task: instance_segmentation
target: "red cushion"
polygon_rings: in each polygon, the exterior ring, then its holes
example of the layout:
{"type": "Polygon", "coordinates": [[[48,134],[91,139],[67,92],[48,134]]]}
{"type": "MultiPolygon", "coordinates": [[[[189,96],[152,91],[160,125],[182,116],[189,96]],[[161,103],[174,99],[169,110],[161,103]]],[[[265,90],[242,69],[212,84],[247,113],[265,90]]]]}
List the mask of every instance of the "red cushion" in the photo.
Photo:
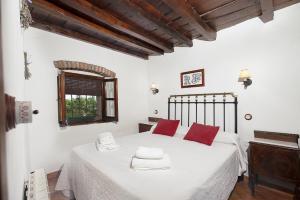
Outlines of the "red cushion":
{"type": "Polygon", "coordinates": [[[175,134],[180,121],[181,120],[168,120],[163,119],[159,120],[157,125],[153,132],[153,134],[160,134],[168,136],[174,136],[175,134]]]}
{"type": "Polygon", "coordinates": [[[202,143],[207,145],[211,145],[220,127],[216,127],[194,123],[193,124],[184,138],[186,140],[194,141],[197,142],[202,143]]]}

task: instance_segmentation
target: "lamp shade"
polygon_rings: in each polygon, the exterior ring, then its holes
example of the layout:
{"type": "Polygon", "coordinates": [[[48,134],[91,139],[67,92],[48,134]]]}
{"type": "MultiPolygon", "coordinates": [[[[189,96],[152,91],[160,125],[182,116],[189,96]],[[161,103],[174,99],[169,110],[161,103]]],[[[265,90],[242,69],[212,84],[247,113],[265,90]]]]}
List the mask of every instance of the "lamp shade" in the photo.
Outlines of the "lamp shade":
{"type": "Polygon", "coordinates": [[[241,82],[243,82],[248,79],[251,78],[251,75],[249,71],[247,70],[249,69],[244,69],[240,71],[239,77],[238,81],[241,82]]]}
{"type": "Polygon", "coordinates": [[[153,83],[151,85],[151,89],[157,89],[158,88],[157,84],[153,83]]]}

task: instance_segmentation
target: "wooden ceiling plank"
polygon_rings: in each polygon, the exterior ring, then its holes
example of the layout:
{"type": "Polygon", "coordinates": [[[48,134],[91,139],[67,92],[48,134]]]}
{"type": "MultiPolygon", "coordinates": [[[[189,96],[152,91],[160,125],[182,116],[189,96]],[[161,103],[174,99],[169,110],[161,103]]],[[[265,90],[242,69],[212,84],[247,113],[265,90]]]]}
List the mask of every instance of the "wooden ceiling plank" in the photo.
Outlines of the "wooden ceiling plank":
{"type": "Polygon", "coordinates": [[[288,0],[284,2],[280,2],[279,5],[277,2],[277,5],[274,1],[274,3],[273,7],[274,5],[274,10],[278,10],[292,5],[295,4],[300,3],[300,0],[288,0]]]}
{"type": "Polygon", "coordinates": [[[175,39],[182,43],[186,46],[191,47],[193,46],[192,39],[188,37],[172,26],[170,21],[165,18],[156,8],[147,2],[143,0],[124,0],[127,4],[129,6],[138,12],[139,14],[155,24],[166,33],[171,36],[175,39]]]}
{"type": "Polygon", "coordinates": [[[150,53],[151,54],[162,54],[165,52],[164,51],[147,43],[144,42],[129,36],[125,34],[121,34],[94,23],[87,20],[74,14],[59,7],[54,4],[49,2],[45,0],[33,0],[32,5],[40,8],[54,15],[60,16],[68,20],[81,25],[87,28],[98,32],[107,37],[134,48],[137,48],[150,53]]]}
{"type": "Polygon", "coordinates": [[[260,0],[261,12],[262,12],[261,16],[258,17],[265,23],[272,21],[274,17],[274,11],[273,0],[260,0]]]}
{"type": "Polygon", "coordinates": [[[237,4],[240,0],[234,0],[232,1],[231,1],[227,3],[225,3],[215,8],[205,12],[201,14],[199,14],[199,17],[203,17],[207,15],[218,11],[219,10],[229,7],[229,6],[237,4]]]}
{"type": "Polygon", "coordinates": [[[84,0],[60,0],[58,1],[76,10],[97,20],[118,30],[126,33],[151,44],[157,47],[162,49],[166,52],[170,52],[169,53],[174,51],[173,44],[167,42],[149,33],[141,27],[139,27],[130,22],[126,22],[118,17],[103,9],[94,5],[88,1],[84,0]]]}
{"type": "Polygon", "coordinates": [[[162,0],[165,4],[169,6],[173,11],[184,17],[188,19],[192,26],[196,28],[199,33],[200,34],[209,41],[217,40],[216,39],[216,31],[214,30],[210,27],[204,22],[203,21],[199,15],[188,1],[184,0],[162,0]]]}
{"type": "Polygon", "coordinates": [[[254,11],[252,14],[246,15],[242,17],[241,16],[238,18],[232,19],[225,22],[221,23],[217,25],[217,29],[220,30],[231,27],[232,26],[236,25],[243,22],[258,16],[258,13],[254,11]]]}
{"type": "Polygon", "coordinates": [[[257,5],[251,5],[244,8],[239,9],[234,11],[217,17],[205,19],[207,20],[204,21],[208,22],[212,22],[217,23],[217,21],[226,21],[230,20],[233,21],[239,18],[243,18],[248,15],[250,15],[252,16],[256,11],[259,12],[259,7],[258,9],[257,5]]]}
{"type": "Polygon", "coordinates": [[[107,48],[123,53],[140,58],[144,59],[148,59],[148,55],[139,51],[136,51],[119,46],[113,44],[109,42],[104,41],[79,32],[64,28],[53,24],[49,24],[49,22],[42,21],[37,19],[36,18],[34,22],[31,26],[39,29],[57,34],[65,36],[71,38],[86,42],[99,46],[107,48]]]}

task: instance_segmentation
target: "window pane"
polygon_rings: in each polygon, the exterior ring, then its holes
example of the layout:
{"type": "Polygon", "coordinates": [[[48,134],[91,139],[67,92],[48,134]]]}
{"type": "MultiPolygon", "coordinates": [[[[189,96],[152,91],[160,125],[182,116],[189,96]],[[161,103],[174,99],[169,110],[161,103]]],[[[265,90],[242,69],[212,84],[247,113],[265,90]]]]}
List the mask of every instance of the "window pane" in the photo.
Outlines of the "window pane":
{"type": "Polygon", "coordinates": [[[69,123],[76,122],[93,121],[100,120],[102,119],[101,106],[101,98],[100,96],[80,95],[66,95],[66,108],[67,114],[66,112],[66,117],[69,123]]]}
{"type": "Polygon", "coordinates": [[[105,82],[105,88],[106,98],[114,98],[114,82],[105,82]]]}
{"type": "Polygon", "coordinates": [[[72,97],[71,95],[67,95],[65,96],[66,110],[66,116],[67,118],[71,118],[72,116],[72,97]]]}
{"type": "Polygon", "coordinates": [[[96,101],[94,97],[95,96],[87,96],[87,101],[86,110],[87,116],[92,116],[96,115],[95,109],[96,101]]]}
{"type": "Polygon", "coordinates": [[[114,101],[112,100],[107,100],[106,103],[106,116],[111,117],[115,117],[115,108],[114,101]]]}
{"type": "Polygon", "coordinates": [[[80,95],[76,95],[75,98],[74,102],[73,100],[74,110],[74,114],[73,118],[80,118],[81,114],[80,95]]]}

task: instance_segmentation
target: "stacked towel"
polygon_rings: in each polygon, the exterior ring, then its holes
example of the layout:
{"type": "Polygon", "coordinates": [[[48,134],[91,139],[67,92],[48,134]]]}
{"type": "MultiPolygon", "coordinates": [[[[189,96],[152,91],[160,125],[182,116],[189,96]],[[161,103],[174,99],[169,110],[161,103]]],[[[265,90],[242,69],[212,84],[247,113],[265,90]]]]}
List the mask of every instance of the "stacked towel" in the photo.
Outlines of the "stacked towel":
{"type": "Polygon", "coordinates": [[[139,147],[136,152],[134,157],[132,158],[131,167],[132,168],[138,170],[144,170],[163,169],[170,169],[171,167],[171,162],[169,156],[170,155],[164,154],[163,150],[159,148],[155,148],[139,147]]]}
{"type": "Polygon", "coordinates": [[[98,151],[102,151],[102,152],[106,151],[110,151],[117,150],[119,147],[119,145],[117,145],[112,134],[113,133],[107,132],[103,132],[105,133],[100,133],[97,138],[96,143],[96,147],[98,151]]]}
{"type": "Polygon", "coordinates": [[[140,146],[142,147],[138,147],[137,151],[136,149],[135,157],[142,159],[162,159],[164,155],[164,153],[162,149],[160,148],[151,148],[140,146]]]}

